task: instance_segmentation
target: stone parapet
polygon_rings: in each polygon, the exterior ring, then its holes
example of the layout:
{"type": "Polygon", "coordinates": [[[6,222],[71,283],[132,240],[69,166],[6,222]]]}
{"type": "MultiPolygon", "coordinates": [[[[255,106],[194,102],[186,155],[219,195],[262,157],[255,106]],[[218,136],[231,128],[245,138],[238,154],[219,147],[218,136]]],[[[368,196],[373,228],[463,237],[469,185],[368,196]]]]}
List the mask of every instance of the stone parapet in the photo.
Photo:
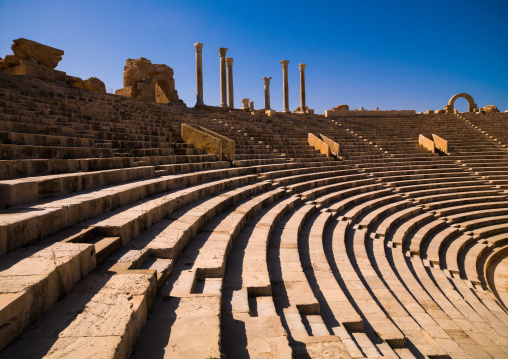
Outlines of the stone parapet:
{"type": "Polygon", "coordinates": [[[435,146],[434,141],[428,138],[421,134],[419,136],[419,144],[421,145],[433,153],[435,153],[435,146]]]}
{"type": "Polygon", "coordinates": [[[308,136],[308,141],[309,145],[320,151],[320,153],[325,155],[328,157],[332,156],[331,155],[330,145],[329,147],[323,140],[311,133],[309,133],[308,136]]]}
{"type": "Polygon", "coordinates": [[[234,161],[235,159],[235,141],[227,137],[215,132],[208,129],[202,126],[198,126],[200,130],[221,140],[222,155],[228,160],[230,161],[234,161]]]}
{"type": "Polygon", "coordinates": [[[204,149],[207,153],[215,155],[220,160],[225,159],[231,161],[235,161],[235,141],[227,137],[201,126],[191,126],[181,123],[181,136],[184,141],[191,144],[195,147],[204,149]]]}
{"type": "Polygon", "coordinates": [[[432,134],[433,140],[436,148],[440,151],[447,153],[449,152],[448,141],[438,136],[439,135],[432,134]]]}
{"type": "Polygon", "coordinates": [[[398,110],[376,111],[367,111],[369,110],[361,111],[330,111],[328,109],[325,113],[325,117],[398,117],[411,116],[416,114],[416,110],[398,110]]]}
{"type": "Polygon", "coordinates": [[[186,124],[182,123],[181,126],[181,136],[183,140],[187,143],[192,144],[196,148],[200,148],[204,149],[207,153],[215,155],[218,159],[222,159],[222,140],[210,134],[195,128],[186,124]]]}
{"type": "Polygon", "coordinates": [[[325,143],[330,147],[330,150],[332,154],[338,157],[341,151],[340,146],[337,142],[334,141],[322,134],[320,134],[320,136],[325,143]]]}

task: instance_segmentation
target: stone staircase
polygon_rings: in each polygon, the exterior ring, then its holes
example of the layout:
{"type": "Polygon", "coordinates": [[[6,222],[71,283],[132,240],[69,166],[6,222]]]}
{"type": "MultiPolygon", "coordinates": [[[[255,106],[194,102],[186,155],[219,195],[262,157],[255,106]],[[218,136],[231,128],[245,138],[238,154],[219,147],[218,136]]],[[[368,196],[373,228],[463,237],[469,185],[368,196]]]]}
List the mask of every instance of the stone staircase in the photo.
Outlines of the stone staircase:
{"type": "Polygon", "coordinates": [[[507,290],[499,279],[508,254],[507,156],[501,129],[494,140],[481,131],[492,133],[508,119],[503,113],[484,123],[481,116],[430,115],[401,118],[344,118],[332,120],[318,115],[279,114],[271,116],[242,112],[187,109],[86,91],[0,72],[0,135],[1,143],[0,179],[0,358],[58,357],[131,358],[503,358],[508,357],[508,310],[503,299],[507,290]],[[202,126],[235,141],[235,161],[224,161],[184,143],[179,132],[182,123],[202,126]],[[323,134],[341,145],[339,157],[326,157],[307,144],[307,133],[323,134]],[[431,138],[432,132],[449,141],[450,153],[433,154],[418,145],[419,133],[431,138]]]}

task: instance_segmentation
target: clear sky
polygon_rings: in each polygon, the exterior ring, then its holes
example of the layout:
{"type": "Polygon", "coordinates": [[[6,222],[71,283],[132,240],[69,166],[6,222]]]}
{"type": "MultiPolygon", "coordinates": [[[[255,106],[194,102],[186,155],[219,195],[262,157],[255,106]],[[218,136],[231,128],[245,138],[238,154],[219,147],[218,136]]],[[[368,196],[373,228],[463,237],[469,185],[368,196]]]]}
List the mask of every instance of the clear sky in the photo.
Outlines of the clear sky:
{"type": "MultiPolygon", "coordinates": [[[[229,47],[227,56],[233,58],[235,106],[241,107],[241,98],[249,97],[257,108],[264,106],[263,76],[271,76],[271,106],[282,111],[282,69],[279,61],[289,59],[289,104],[292,111],[299,105],[299,63],[306,63],[306,91],[307,105],[319,114],[339,104],[348,104],[350,108],[411,109],[418,111],[443,108],[455,93],[468,92],[480,107],[493,104],[503,111],[508,110],[508,0],[452,0],[302,1],[257,0],[252,2],[209,0],[182,1],[178,0],[150,1],[0,0],[0,57],[11,54],[12,40],[23,37],[64,50],[65,54],[57,69],[85,79],[94,76],[104,81],[109,92],[122,87],[123,69],[126,59],[144,57],[155,63],[167,64],[175,70],[175,84],[180,96],[189,107],[195,105],[195,60],[194,43],[203,42],[204,100],[207,105],[219,105],[219,47],[229,47]]],[[[460,111],[468,110],[466,99],[457,99],[456,106],[460,111]]]]}

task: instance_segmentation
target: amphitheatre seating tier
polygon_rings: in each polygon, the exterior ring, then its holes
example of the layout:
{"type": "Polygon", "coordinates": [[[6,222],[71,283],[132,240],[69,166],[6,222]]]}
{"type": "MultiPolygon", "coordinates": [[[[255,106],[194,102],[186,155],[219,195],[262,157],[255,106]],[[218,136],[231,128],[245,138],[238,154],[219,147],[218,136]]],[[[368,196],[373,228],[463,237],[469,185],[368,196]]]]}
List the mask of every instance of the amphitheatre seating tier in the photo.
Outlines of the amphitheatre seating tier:
{"type": "Polygon", "coordinates": [[[443,114],[369,118],[360,116],[327,118],[320,115],[281,114],[270,115],[209,107],[188,108],[99,93],[0,72],[0,358],[59,357],[138,358],[172,356],[186,358],[230,357],[277,358],[508,358],[508,307],[499,280],[508,242],[508,161],[506,123],[508,115],[443,114]],[[184,142],[179,133],[182,123],[207,129],[235,141],[235,160],[217,157],[184,142]],[[340,145],[340,152],[328,158],[308,144],[308,133],[324,135],[340,145]],[[448,141],[448,153],[431,153],[417,143],[420,134],[432,139],[432,133],[448,141]]]}

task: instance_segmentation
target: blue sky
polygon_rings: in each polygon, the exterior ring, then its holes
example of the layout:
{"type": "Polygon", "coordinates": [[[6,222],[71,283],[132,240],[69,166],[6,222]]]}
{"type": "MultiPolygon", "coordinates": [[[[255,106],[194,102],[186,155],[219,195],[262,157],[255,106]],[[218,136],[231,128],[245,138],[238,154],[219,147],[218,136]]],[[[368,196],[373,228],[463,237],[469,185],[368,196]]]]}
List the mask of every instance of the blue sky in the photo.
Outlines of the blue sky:
{"type": "MultiPolygon", "coordinates": [[[[306,104],[320,113],[337,105],[348,104],[350,108],[411,109],[418,111],[443,108],[454,94],[464,92],[471,94],[480,107],[493,104],[503,111],[508,109],[508,1],[431,0],[427,1],[264,1],[249,2],[231,1],[104,1],[0,0],[0,57],[11,54],[12,39],[23,37],[64,50],[65,54],[57,69],[85,79],[94,75],[104,81],[109,91],[122,88],[123,68],[127,58],[146,57],[154,62],[167,64],[175,70],[175,84],[180,96],[189,107],[195,105],[195,62],[194,43],[203,42],[204,100],[207,105],[219,105],[219,47],[230,48],[226,56],[234,58],[235,107],[241,107],[241,98],[247,97],[254,101],[256,108],[264,107],[263,76],[271,76],[271,106],[282,111],[282,69],[279,61],[289,59],[289,104],[292,111],[299,105],[299,63],[306,63],[306,104]]],[[[458,99],[455,107],[465,112],[468,103],[463,99],[458,99]]]]}

